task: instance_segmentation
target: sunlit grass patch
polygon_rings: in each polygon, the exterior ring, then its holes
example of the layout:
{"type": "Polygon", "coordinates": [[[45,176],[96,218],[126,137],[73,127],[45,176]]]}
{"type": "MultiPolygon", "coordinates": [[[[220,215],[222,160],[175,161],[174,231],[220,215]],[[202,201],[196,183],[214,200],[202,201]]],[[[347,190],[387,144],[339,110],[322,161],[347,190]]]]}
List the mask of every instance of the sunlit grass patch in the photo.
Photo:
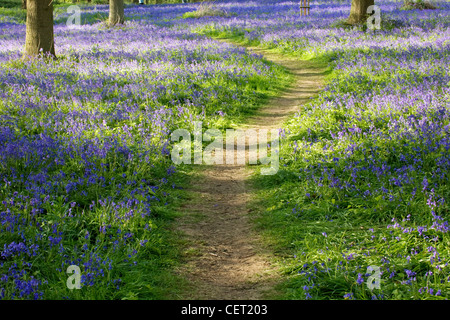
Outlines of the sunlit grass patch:
{"type": "Polygon", "coordinates": [[[221,8],[219,8],[212,2],[206,1],[201,3],[195,11],[187,12],[183,14],[182,18],[191,18],[212,17],[228,17],[232,15],[225,10],[221,8]]]}

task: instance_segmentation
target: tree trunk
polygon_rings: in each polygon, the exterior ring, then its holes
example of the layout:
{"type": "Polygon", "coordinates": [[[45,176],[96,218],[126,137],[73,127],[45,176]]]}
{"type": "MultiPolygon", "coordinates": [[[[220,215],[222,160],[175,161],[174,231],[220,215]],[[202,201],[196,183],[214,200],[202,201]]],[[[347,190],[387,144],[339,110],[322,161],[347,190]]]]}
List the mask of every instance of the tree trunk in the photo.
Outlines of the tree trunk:
{"type": "Polygon", "coordinates": [[[349,18],[347,19],[347,23],[352,24],[357,24],[366,20],[368,16],[367,12],[367,8],[371,5],[374,5],[374,0],[352,0],[350,14],[349,18]]]}
{"type": "Polygon", "coordinates": [[[22,0],[22,9],[27,9],[27,0],[22,0]]]}
{"type": "Polygon", "coordinates": [[[110,0],[109,3],[109,23],[110,25],[123,24],[124,22],[124,4],[123,0],[110,0]]]}
{"type": "Polygon", "coordinates": [[[38,53],[49,54],[55,57],[53,22],[53,0],[27,0],[26,34],[24,58],[34,57],[40,54],[38,53]]]}

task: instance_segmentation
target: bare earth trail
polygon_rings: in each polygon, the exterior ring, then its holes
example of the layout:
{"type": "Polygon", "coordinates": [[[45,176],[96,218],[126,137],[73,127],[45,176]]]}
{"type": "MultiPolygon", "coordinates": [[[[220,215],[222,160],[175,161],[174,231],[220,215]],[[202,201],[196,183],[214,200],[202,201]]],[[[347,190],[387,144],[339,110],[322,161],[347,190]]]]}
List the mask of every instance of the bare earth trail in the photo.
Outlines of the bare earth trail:
{"type": "MultiPolygon", "coordinates": [[[[252,192],[246,180],[251,175],[254,166],[220,164],[218,165],[202,165],[200,174],[190,186],[191,199],[180,208],[183,215],[177,222],[177,231],[186,238],[189,247],[185,252],[186,262],[178,272],[190,281],[192,288],[180,299],[207,300],[252,300],[263,299],[273,294],[278,277],[277,267],[274,262],[274,257],[262,245],[252,223],[248,206],[252,192]]],[[[280,128],[287,117],[297,111],[321,90],[325,69],[318,69],[314,63],[294,59],[259,48],[249,47],[252,52],[262,54],[266,59],[283,66],[295,76],[291,86],[285,89],[278,97],[270,99],[248,122],[242,129],[265,129],[280,128]]]]}

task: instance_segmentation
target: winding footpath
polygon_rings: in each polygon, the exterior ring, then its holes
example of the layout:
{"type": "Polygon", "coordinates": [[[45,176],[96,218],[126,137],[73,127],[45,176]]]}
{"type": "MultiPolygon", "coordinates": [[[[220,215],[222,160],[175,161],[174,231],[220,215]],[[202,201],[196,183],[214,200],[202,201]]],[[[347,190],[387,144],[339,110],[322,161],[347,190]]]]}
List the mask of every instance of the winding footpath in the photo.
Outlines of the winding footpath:
{"type": "MultiPolygon", "coordinates": [[[[182,217],[177,220],[178,232],[184,237],[189,246],[185,252],[185,263],[178,272],[190,281],[191,289],[180,299],[207,300],[255,300],[273,296],[279,274],[274,255],[263,246],[251,220],[249,204],[253,192],[246,180],[253,174],[254,166],[222,164],[224,165],[203,165],[190,186],[190,200],[181,207],[182,217]]],[[[262,55],[266,59],[285,67],[294,77],[293,83],[278,96],[269,100],[241,129],[267,129],[280,128],[287,117],[297,111],[301,111],[301,106],[306,103],[320,91],[323,83],[325,68],[318,68],[316,62],[302,61],[255,47],[246,47],[253,52],[262,55]]]]}

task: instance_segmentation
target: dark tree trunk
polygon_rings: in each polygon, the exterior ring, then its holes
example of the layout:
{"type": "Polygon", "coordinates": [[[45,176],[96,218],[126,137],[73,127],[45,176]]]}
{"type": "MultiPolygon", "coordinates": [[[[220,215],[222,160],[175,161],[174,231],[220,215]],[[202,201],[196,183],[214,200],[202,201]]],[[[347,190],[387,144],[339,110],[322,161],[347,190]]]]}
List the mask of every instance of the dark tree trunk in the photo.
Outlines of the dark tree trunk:
{"type": "Polygon", "coordinates": [[[55,56],[53,22],[53,7],[52,0],[27,0],[26,36],[24,58],[35,57],[41,53],[55,56]]]}
{"type": "Polygon", "coordinates": [[[109,25],[123,24],[124,22],[124,4],[123,0],[110,0],[109,3],[109,25]]]}
{"type": "Polygon", "coordinates": [[[22,9],[27,9],[27,0],[22,0],[22,9]]]}
{"type": "Polygon", "coordinates": [[[371,5],[374,5],[374,0],[352,0],[350,14],[349,18],[347,19],[347,23],[352,24],[357,24],[362,22],[366,20],[368,16],[367,12],[367,8],[371,5]]]}

